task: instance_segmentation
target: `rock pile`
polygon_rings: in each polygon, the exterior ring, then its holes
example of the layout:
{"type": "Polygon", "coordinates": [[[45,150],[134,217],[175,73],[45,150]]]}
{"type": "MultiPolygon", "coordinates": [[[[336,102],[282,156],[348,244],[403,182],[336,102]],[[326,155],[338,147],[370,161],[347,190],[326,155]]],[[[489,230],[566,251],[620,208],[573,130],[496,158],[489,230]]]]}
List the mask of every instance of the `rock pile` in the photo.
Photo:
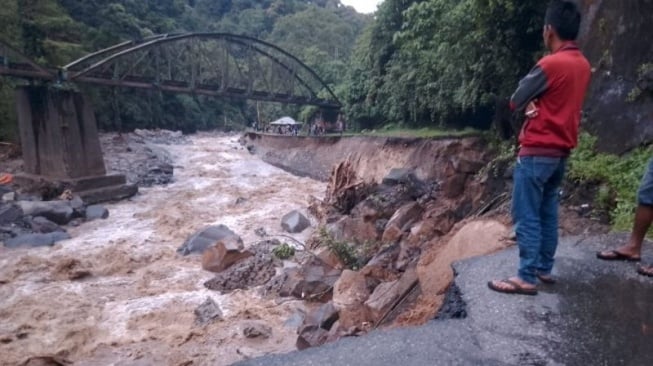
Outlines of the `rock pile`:
{"type": "Polygon", "coordinates": [[[0,238],[5,247],[14,248],[24,246],[30,247],[51,246],[60,241],[71,238],[64,227],[68,225],[78,225],[82,222],[108,218],[109,212],[105,207],[98,205],[86,206],[80,197],[70,194],[62,195],[62,199],[47,201],[38,200],[37,197],[20,195],[13,191],[4,195],[0,205],[0,238]]]}
{"type": "Polygon", "coordinates": [[[105,162],[108,171],[125,175],[128,183],[137,185],[141,187],[147,187],[155,185],[163,185],[171,183],[173,179],[174,170],[172,158],[166,150],[156,145],[168,145],[188,143],[186,137],[179,132],[163,130],[137,130],[132,133],[126,134],[106,134],[101,136],[102,147],[105,154],[105,162]]]}

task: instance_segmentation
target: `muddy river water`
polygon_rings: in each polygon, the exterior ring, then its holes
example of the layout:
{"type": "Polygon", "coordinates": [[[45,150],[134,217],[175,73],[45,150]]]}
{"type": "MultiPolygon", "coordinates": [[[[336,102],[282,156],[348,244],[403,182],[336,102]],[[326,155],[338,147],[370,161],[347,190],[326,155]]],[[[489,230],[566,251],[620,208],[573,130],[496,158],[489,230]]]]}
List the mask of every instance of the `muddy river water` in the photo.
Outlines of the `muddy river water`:
{"type": "MultiPolygon", "coordinates": [[[[11,250],[0,248],[0,365],[17,365],[31,357],[55,355],[81,365],[227,365],[239,360],[272,352],[285,352],[295,349],[297,317],[304,307],[300,302],[263,298],[256,289],[223,294],[205,289],[203,283],[213,275],[201,269],[200,258],[196,256],[183,257],[175,252],[188,236],[207,225],[225,224],[242,237],[247,246],[259,240],[254,231],[262,226],[268,233],[280,233],[280,217],[292,209],[305,210],[310,196],[322,197],[325,187],[324,183],[291,175],[261,161],[239,145],[236,136],[201,134],[190,137],[188,144],[165,146],[174,159],[175,181],[171,185],[141,189],[141,193],[130,200],[108,205],[110,218],[68,229],[73,238],[49,248],[11,250]],[[194,311],[208,296],[222,308],[223,320],[204,326],[196,325],[194,311]],[[264,323],[273,329],[271,337],[266,339],[250,339],[243,336],[243,328],[252,322],[264,323]],[[89,271],[91,275],[77,280],[76,273],[89,271]],[[235,204],[240,197],[247,199],[243,203],[235,204]]],[[[294,238],[303,241],[312,233],[308,230],[294,238]]]]}

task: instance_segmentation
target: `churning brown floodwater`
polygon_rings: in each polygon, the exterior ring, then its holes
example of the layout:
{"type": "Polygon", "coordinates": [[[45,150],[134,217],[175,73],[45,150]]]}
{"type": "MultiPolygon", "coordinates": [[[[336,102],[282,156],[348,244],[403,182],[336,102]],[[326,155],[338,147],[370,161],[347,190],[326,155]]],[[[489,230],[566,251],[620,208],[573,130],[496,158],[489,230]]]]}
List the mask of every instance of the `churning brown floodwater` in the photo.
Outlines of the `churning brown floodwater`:
{"type": "MultiPolygon", "coordinates": [[[[262,298],[256,290],[239,291],[226,295],[205,289],[202,284],[213,275],[202,270],[198,256],[181,257],[174,251],[190,235],[198,229],[211,224],[225,224],[241,236],[247,245],[259,240],[253,231],[261,226],[269,233],[280,233],[280,217],[292,209],[305,209],[310,195],[321,197],[325,184],[306,178],[298,178],[261,161],[239,146],[235,137],[201,134],[190,138],[190,144],[165,146],[175,160],[175,183],[147,189],[131,200],[109,205],[110,218],[69,229],[73,238],[49,248],[11,250],[0,248],[0,364],[14,365],[34,356],[58,355],[81,365],[225,365],[246,358],[272,352],[285,352],[295,349],[296,328],[287,322],[304,307],[297,301],[283,302],[262,298]],[[222,307],[225,319],[203,327],[196,325],[194,311],[208,296],[222,307]],[[269,339],[248,339],[243,336],[243,326],[258,319],[274,329],[269,339]],[[77,272],[89,270],[92,276],[74,280],[77,272]],[[243,204],[234,204],[239,197],[247,198],[243,204]]],[[[303,241],[311,234],[308,230],[295,238],[303,241]]]]}

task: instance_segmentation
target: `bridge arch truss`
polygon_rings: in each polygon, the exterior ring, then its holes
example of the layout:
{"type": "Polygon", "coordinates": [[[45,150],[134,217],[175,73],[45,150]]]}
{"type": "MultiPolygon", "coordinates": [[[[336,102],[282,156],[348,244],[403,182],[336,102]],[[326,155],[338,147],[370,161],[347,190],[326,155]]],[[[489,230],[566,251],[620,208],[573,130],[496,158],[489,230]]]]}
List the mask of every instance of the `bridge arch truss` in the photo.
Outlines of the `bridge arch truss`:
{"type": "Polygon", "coordinates": [[[293,55],[274,45],[251,37],[224,33],[190,33],[157,35],[137,41],[128,41],[88,55],[59,69],[59,76],[62,81],[96,84],[110,86],[160,90],[169,92],[248,99],[295,104],[312,105],[328,108],[338,109],[342,106],[332,90],[313,70],[293,55]]]}

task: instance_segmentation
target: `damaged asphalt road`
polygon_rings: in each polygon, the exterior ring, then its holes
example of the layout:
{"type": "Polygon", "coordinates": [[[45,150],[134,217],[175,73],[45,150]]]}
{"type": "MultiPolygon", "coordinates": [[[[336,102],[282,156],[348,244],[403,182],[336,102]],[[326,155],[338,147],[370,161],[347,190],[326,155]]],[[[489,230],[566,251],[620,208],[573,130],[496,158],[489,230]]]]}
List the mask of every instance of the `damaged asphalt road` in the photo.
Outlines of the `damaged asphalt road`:
{"type": "MultiPolygon", "coordinates": [[[[487,289],[487,280],[510,277],[516,270],[518,255],[515,247],[490,256],[476,258],[456,264],[456,282],[467,305],[467,319],[434,321],[422,327],[373,332],[363,338],[350,338],[318,348],[246,361],[238,365],[412,365],[649,365],[653,363],[653,279],[637,275],[633,263],[599,261],[595,256],[596,251],[613,247],[627,239],[623,233],[585,238],[574,237],[562,239],[554,273],[560,281],[555,285],[539,285],[540,294],[534,297],[499,294],[487,289]]],[[[653,252],[648,242],[642,258],[653,261],[653,252]]]]}

